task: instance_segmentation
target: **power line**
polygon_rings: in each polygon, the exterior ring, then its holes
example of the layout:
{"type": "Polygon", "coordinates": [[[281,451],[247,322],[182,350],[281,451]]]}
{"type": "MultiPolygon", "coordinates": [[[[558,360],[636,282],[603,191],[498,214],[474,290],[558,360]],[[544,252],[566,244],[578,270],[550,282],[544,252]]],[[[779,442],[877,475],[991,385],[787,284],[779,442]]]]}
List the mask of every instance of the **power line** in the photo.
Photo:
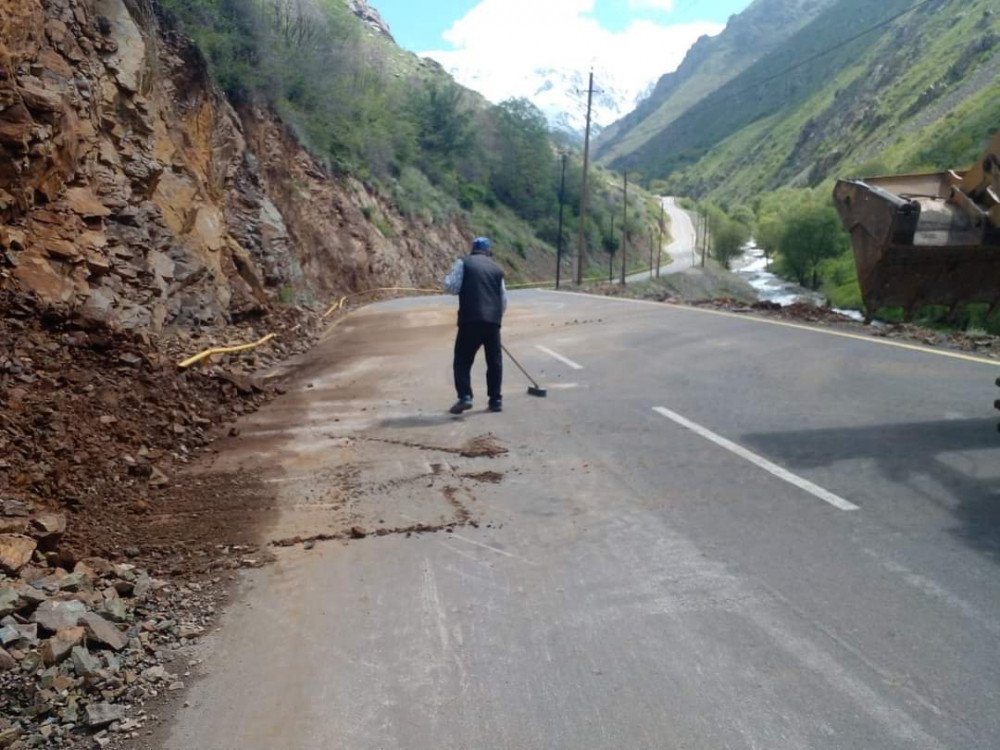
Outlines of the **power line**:
{"type": "Polygon", "coordinates": [[[744,88],[731,95],[736,97],[777,79],[846,46],[871,33],[889,25],[903,16],[913,12],[924,6],[941,0],[923,0],[873,26],[859,32],[848,38],[818,52],[813,55],[794,64],[768,77],[748,85],[744,88]]]}

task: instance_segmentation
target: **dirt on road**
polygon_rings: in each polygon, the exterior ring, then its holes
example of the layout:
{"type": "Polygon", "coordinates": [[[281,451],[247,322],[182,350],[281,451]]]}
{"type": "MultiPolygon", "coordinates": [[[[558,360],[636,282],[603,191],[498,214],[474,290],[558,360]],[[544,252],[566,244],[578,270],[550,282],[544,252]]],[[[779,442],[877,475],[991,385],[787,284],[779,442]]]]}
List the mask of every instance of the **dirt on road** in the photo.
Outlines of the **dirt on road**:
{"type": "MultiPolygon", "coordinates": [[[[0,334],[0,556],[7,573],[0,574],[0,682],[8,699],[0,712],[0,745],[64,747],[92,734],[125,738],[154,721],[155,703],[181,689],[191,646],[209,628],[237,568],[262,566],[288,546],[309,550],[321,543],[354,544],[381,537],[456,533],[460,528],[502,524],[479,512],[480,501],[517,470],[518,455],[472,413],[466,420],[421,411],[409,397],[424,384],[385,377],[386,355],[430,356],[398,317],[372,311],[345,318],[337,337],[285,365],[281,380],[255,379],[254,372],[308,346],[319,327],[307,315],[289,314],[288,327],[313,331],[285,350],[182,373],[175,366],[178,356],[217,342],[211,340],[160,342],[83,328],[57,311],[38,316],[31,300],[9,296],[0,334]],[[104,639],[68,621],[49,628],[36,622],[42,607],[83,607],[104,639]],[[67,655],[74,648],[85,649],[76,660],[67,655]],[[117,652],[107,641],[125,640],[117,652]]],[[[767,316],[999,356],[996,340],[900,327],[866,327],[823,309],[800,304],[789,308],[719,298],[699,303],[721,311],[767,316]]],[[[413,326],[441,326],[435,335],[447,341],[454,322],[450,312],[412,312],[413,326]]],[[[539,318],[535,327],[577,324],[539,318]]],[[[246,328],[246,341],[263,332],[260,326],[246,328]]]]}

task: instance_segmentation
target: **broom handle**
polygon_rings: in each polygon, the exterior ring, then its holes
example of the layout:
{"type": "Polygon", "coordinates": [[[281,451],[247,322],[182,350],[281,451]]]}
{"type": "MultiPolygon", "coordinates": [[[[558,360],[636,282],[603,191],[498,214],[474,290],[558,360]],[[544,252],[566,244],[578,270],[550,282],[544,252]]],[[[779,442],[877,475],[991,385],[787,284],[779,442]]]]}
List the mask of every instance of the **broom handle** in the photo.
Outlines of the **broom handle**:
{"type": "Polygon", "coordinates": [[[525,369],[510,352],[505,345],[501,344],[502,349],[507,355],[521,371],[525,376],[531,383],[535,388],[539,388],[537,383],[528,373],[525,369]]]}

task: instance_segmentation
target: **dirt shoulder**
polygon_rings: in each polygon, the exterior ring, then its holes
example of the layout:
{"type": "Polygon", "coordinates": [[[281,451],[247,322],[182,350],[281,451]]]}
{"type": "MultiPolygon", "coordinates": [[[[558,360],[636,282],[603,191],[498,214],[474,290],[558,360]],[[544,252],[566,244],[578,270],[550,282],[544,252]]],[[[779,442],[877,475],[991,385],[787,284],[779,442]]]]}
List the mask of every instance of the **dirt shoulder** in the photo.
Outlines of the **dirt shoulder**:
{"type": "MultiPolygon", "coordinates": [[[[376,334],[400,347],[412,345],[408,330],[387,331],[379,317],[341,318],[350,334],[307,354],[328,326],[317,311],[290,308],[222,331],[184,332],[155,339],[99,328],[24,295],[3,292],[4,317],[0,318],[0,713],[0,748],[53,747],[147,748],[198,672],[200,640],[218,626],[217,618],[238,580],[237,570],[264,566],[285,548],[396,535],[409,536],[477,526],[475,488],[501,480],[492,460],[507,452],[490,434],[479,433],[445,445],[423,445],[392,425],[348,441],[333,440],[326,425],[349,428],[365,414],[378,361],[358,355],[376,334]],[[176,366],[181,359],[209,347],[256,340],[273,331],[279,337],[261,349],[184,371],[176,366]],[[399,475],[372,481],[369,470],[387,464],[399,467],[399,475]],[[334,363],[346,374],[334,383],[324,373],[334,363]],[[280,407],[259,411],[277,395],[285,395],[280,407]],[[332,410],[316,424],[316,407],[332,410]]],[[[441,325],[450,332],[454,316],[442,314],[441,325]]]]}
{"type": "Polygon", "coordinates": [[[652,280],[633,282],[624,287],[616,283],[602,283],[589,286],[584,290],[605,295],[659,301],[694,303],[721,298],[734,300],[741,303],[751,304],[757,300],[756,292],[748,283],[737,275],[720,268],[712,261],[704,267],[693,267],[652,280]]]}

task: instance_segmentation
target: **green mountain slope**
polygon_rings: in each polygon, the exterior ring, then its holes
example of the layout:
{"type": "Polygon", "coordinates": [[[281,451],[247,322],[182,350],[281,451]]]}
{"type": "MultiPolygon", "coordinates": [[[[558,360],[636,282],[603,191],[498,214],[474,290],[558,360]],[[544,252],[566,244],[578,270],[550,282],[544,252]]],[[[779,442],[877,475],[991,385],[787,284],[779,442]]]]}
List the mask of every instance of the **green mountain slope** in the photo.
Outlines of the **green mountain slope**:
{"type": "MultiPolygon", "coordinates": [[[[257,110],[271,111],[326,175],[341,182],[355,180],[388,205],[388,213],[369,208],[365,217],[388,239],[395,239],[394,219],[406,220],[423,245],[440,243],[439,228],[446,227],[467,239],[486,232],[494,238],[498,257],[516,281],[552,277],[559,238],[558,213],[561,161],[542,112],[524,99],[494,104],[458,84],[436,63],[398,48],[376,11],[362,0],[154,0],[165,25],[191,37],[206,59],[209,71],[241,116],[252,121],[257,110]]],[[[616,176],[596,171],[588,188],[588,217],[583,233],[590,270],[604,271],[604,249],[617,247],[612,218],[621,219],[620,197],[611,186],[616,176]]],[[[644,248],[636,257],[645,257],[659,219],[659,207],[634,188],[627,223],[629,245],[644,248]]],[[[573,248],[579,221],[581,155],[568,153],[563,246],[573,248]]]]}
{"type": "Polygon", "coordinates": [[[756,0],[743,12],[731,18],[725,30],[716,37],[703,37],[691,48],[678,70],[661,77],[652,93],[630,114],[605,129],[595,144],[597,159],[606,162],[613,162],[641,149],[664,128],[674,121],[704,97],[734,78],[798,31],[835,0],[756,0]]]}
{"type": "Polygon", "coordinates": [[[651,138],[643,147],[613,161],[614,166],[640,170],[647,178],[668,178],[671,190],[729,201],[750,199],[759,193],[785,186],[813,187],[837,175],[962,166],[976,156],[990,133],[1000,127],[1000,24],[993,0],[880,0],[838,0],[806,26],[727,83],[707,95],[651,138]]]}

